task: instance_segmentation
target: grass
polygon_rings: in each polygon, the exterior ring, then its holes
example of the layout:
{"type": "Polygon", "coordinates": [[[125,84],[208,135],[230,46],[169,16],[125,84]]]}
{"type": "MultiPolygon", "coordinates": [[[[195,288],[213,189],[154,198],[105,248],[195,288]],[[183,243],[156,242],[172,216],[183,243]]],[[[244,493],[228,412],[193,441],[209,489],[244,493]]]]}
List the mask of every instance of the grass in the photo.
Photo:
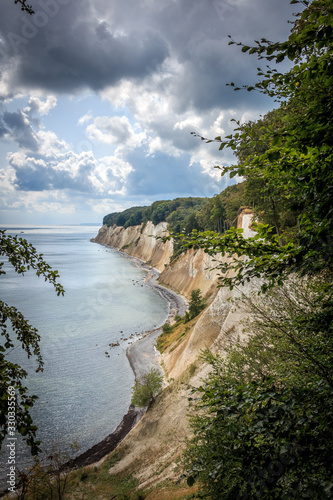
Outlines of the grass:
{"type": "Polygon", "coordinates": [[[130,474],[117,474],[113,475],[109,473],[110,468],[116,464],[121,459],[124,452],[120,455],[116,450],[98,467],[88,467],[75,471],[71,473],[71,479],[65,499],[71,500],[102,500],[106,499],[129,500],[140,500],[145,498],[145,495],[137,491],[138,484],[138,480],[130,474]]]}
{"type": "Polygon", "coordinates": [[[179,341],[176,345],[173,345],[172,350],[176,348],[177,346],[190,332],[196,321],[193,320],[187,323],[184,323],[184,318],[180,318],[177,322],[167,328],[167,331],[163,331],[163,333],[158,337],[157,342],[157,348],[161,354],[169,347],[173,344],[179,341]]]}

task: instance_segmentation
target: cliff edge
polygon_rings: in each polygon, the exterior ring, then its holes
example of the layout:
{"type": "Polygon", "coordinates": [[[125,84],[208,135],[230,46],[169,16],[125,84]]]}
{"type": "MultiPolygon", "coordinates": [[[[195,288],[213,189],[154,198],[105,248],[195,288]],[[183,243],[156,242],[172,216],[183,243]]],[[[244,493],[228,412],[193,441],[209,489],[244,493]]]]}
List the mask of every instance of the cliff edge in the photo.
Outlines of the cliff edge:
{"type": "Polygon", "coordinates": [[[155,238],[167,235],[167,222],[162,222],[155,226],[152,222],[148,221],[145,225],[143,224],[126,228],[114,225],[109,227],[105,225],[99,230],[98,234],[93,241],[121,250],[131,256],[138,258],[161,272],[169,264],[173,251],[173,241],[165,243],[155,238]]]}
{"type": "MultiPolygon", "coordinates": [[[[109,227],[103,226],[94,241],[114,247],[142,260],[161,271],[160,281],[175,291],[188,297],[193,289],[199,288],[206,299],[208,305],[197,318],[184,327],[184,334],[162,353],[162,363],[169,384],[156,399],[155,403],[118,446],[118,454],[121,458],[110,470],[110,474],[133,474],[139,481],[140,488],[154,487],[164,481],[177,481],[182,473],[177,464],[185,444],[185,439],[191,435],[187,416],[190,411],[188,404],[188,384],[197,386],[208,373],[209,367],[199,358],[202,351],[208,348],[216,353],[223,353],[225,346],[243,336],[241,322],[246,314],[242,303],[233,300],[250,292],[250,285],[231,290],[217,287],[219,272],[215,267],[221,256],[210,257],[201,250],[188,250],[170,263],[173,251],[172,241],[165,243],[151,236],[164,236],[166,231],[166,223],[161,223],[156,226],[149,222],[145,225],[124,228],[115,226],[109,227]]],[[[237,227],[243,228],[246,238],[255,235],[251,229],[252,213],[246,209],[239,214],[237,227]]]]}

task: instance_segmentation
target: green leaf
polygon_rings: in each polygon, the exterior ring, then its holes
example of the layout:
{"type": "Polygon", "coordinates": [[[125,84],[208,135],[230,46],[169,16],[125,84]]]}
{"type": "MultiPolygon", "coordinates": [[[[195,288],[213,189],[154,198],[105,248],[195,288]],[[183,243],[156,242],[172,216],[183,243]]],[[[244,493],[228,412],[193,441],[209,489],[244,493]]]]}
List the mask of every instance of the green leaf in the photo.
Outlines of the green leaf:
{"type": "Polygon", "coordinates": [[[191,487],[195,484],[195,480],[193,476],[189,476],[187,479],[187,484],[190,488],[191,487]]]}

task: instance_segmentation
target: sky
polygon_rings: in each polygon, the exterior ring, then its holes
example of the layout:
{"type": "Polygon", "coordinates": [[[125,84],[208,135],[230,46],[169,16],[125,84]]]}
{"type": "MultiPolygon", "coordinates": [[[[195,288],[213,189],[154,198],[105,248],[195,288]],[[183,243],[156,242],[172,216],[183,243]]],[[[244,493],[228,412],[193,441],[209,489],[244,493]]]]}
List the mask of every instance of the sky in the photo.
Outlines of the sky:
{"type": "Polygon", "coordinates": [[[207,144],[194,136],[191,131],[210,138],[228,135],[235,127],[232,118],[243,122],[255,120],[277,105],[274,101],[258,92],[234,91],[227,83],[251,85],[257,81],[257,68],[264,65],[256,56],[245,54],[235,45],[228,46],[228,34],[236,41],[251,45],[261,37],[280,42],[288,37],[295,8],[288,0],[29,0],[36,13],[30,16],[11,0],[2,0],[0,22],[0,224],[62,224],[101,223],[104,215],[134,206],[149,205],[154,201],[187,196],[212,197],[236,180],[223,179],[214,165],[229,165],[236,162],[230,151],[220,152],[216,143],[207,144]]]}

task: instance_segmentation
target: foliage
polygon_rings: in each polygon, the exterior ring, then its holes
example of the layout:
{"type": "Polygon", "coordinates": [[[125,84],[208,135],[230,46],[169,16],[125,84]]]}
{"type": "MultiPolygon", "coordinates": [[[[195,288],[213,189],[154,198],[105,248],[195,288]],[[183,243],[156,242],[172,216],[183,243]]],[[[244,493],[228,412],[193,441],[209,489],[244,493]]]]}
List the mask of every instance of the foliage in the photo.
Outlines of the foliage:
{"type": "Polygon", "coordinates": [[[214,231],[222,234],[231,227],[235,225],[240,207],[251,204],[251,199],[247,199],[245,189],[246,183],[242,182],[228,187],[219,194],[209,199],[207,204],[200,211],[197,216],[199,223],[199,228],[193,228],[193,229],[214,231]]]}
{"type": "Polygon", "coordinates": [[[273,129],[276,133],[283,125],[283,120],[287,114],[287,110],[285,106],[281,107],[270,112],[256,122],[250,122],[243,125],[239,125],[239,129],[245,134],[251,135],[251,141],[242,140],[235,151],[235,153],[239,161],[238,175],[246,176],[246,182],[244,182],[244,196],[246,203],[253,209],[255,218],[259,220],[263,223],[274,227],[276,234],[280,236],[283,231],[283,239],[286,240],[287,231],[291,232],[297,228],[297,218],[300,214],[294,206],[292,211],[286,196],[287,192],[281,189],[268,177],[264,177],[255,169],[247,169],[247,164],[266,151],[272,146],[272,137],[266,132],[273,129]]]}
{"type": "Polygon", "coordinates": [[[247,324],[247,330],[251,333],[248,343],[231,348],[227,358],[215,357],[207,351],[205,358],[212,367],[212,372],[203,385],[193,390],[195,411],[191,424],[195,435],[185,455],[184,463],[187,468],[189,485],[198,478],[209,498],[241,499],[258,498],[262,499],[319,498],[331,498],[333,485],[331,481],[333,469],[330,457],[333,438],[333,356],[332,329],[333,307],[331,282],[325,287],[317,277],[313,280],[304,279],[300,282],[293,280],[280,289],[274,290],[261,298],[260,303],[252,298],[247,304],[251,312],[251,320],[247,324]]]}
{"type": "Polygon", "coordinates": [[[174,200],[154,202],[151,206],[137,207],[130,208],[123,211],[109,214],[104,217],[103,223],[109,227],[113,225],[128,227],[142,224],[146,224],[149,220],[156,224],[160,222],[167,222],[170,229],[177,233],[183,232],[187,234],[194,230],[215,230],[222,233],[234,223],[240,207],[247,204],[247,200],[244,190],[244,183],[240,183],[226,188],[225,190],[211,198],[178,198],[174,200]]]}
{"type": "Polygon", "coordinates": [[[132,399],[131,401],[134,406],[142,407],[147,405],[152,402],[157,394],[160,390],[163,382],[163,378],[159,370],[153,367],[151,370],[145,373],[141,379],[135,381],[135,383],[132,389],[132,399]]]}
{"type": "Polygon", "coordinates": [[[176,315],[174,319],[175,319],[175,323],[171,325],[168,324],[166,331],[163,327],[163,331],[157,339],[156,346],[159,352],[162,353],[169,347],[172,345],[170,352],[176,348],[178,344],[190,331],[190,326],[183,327],[186,320],[186,315],[182,317],[176,315]]]}
{"type": "Polygon", "coordinates": [[[172,327],[169,323],[165,323],[162,328],[163,333],[170,333],[172,331],[172,327]]]}
{"type": "Polygon", "coordinates": [[[195,231],[190,236],[183,234],[177,238],[187,247],[202,247],[213,256],[220,252],[231,261],[219,265],[222,272],[221,283],[231,287],[258,277],[262,293],[260,306],[252,297],[250,302],[251,322],[246,325],[249,340],[230,349],[225,359],[206,354],[205,358],[212,366],[212,372],[203,385],[193,391],[195,412],[192,421],[194,435],[184,459],[189,485],[198,479],[209,498],[248,499],[332,498],[333,493],[331,452],[333,436],[333,305],[332,266],[333,262],[332,227],[333,152],[332,107],[333,76],[332,65],[333,6],[331,0],[293,1],[306,7],[296,17],[288,40],[278,44],[263,39],[253,47],[241,45],[242,51],[257,55],[261,59],[280,63],[286,58],[293,62],[292,68],[283,73],[269,67],[264,70],[258,68],[259,81],[255,85],[244,87],[249,91],[256,90],[275,98],[281,106],[256,123],[238,124],[235,132],[224,140],[219,137],[214,138],[222,150],[229,147],[236,153],[238,164],[222,168],[222,173],[245,178],[245,196],[252,199],[257,219],[254,225],[256,236],[245,240],[241,230],[231,228],[222,235],[212,231],[201,232],[195,231]]]}
{"type": "Polygon", "coordinates": [[[228,375],[239,380],[264,380],[266,375],[273,376],[276,383],[288,383],[299,387],[303,386],[306,380],[319,382],[323,379],[333,390],[333,298],[332,275],[318,276],[311,278],[304,278],[294,275],[288,279],[284,286],[273,288],[259,303],[254,292],[248,298],[243,296],[242,300],[248,307],[244,310],[250,315],[244,329],[250,339],[246,344],[233,347],[229,355],[228,370],[228,375]]]}
{"type": "Polygon", "coordinates": [[[188,198],[179,198],[172,200],[155,201],[151,206],[138,207],[134,207],[127,209],[122,212],[112,213],[104,217],[103,224],[110,226],[114,225],[126,227],[138,225],[151,221],[156,225],[161,222],[168,222],[170,226],[176,229],[188,226],[188,232],[197,227],[194,221],[190,222],[190,218],[207,202],[207,198],[196,198],[190,197],[188,198]]]}
{"type": "Polygon", "coordinates": [[[199,477],[211,499],[221,499],[221,493],[226,500],[258,498],[263,499],[317,498],[318,499],[331,498],[331,486],[330,479],[333,473],[328,442],[332,444],[332,391],[326,386],[316,385],[301,389],[275,386],[273,379],[268,379],[264,382],[253,382],[236,386],[226,383],[213,385],[214,376],[212,376],[210,385],[203,387],[202,405],[209,406],[209,414],[192,420],[192,424],[195,436],[188,451],[186,465],[191,464],[189,485],[195,477],[199,477]]]}
{"type": "Polygon", "coordinates": [[[196,290],[192,290],[189,305],[189,311],[186,313],[185,318],[185,322],[189,321],[197,316],[206,306],[206,304],[201,295],[201,293],[200,289],[194,289],[196,290]]]}
{"type": "Polygon", "coordinates": [[[27,4],[26,1],[27,0],[14,0],[16,5],[18,2],[20,6],[22,11],[26,12],[31,15],[35,13],[31,5],[27,4]]]}
{"type": "MultiPolygon", "coordinates": [[[[29,411],[38,397],[27,395],[27,388],[22,384],[28,373],[18,365],[8,360],[8,355],[17,345],[21,345],[28,357],[34,356],[38,364],[37,371],[43,370],[43,363],[39,346],[40,337],[36,329],[32,327],[20,312],[14,307],[0,300],[0,325],[2,340],[0,347],[0,370],[1,374],[0,385],[1,390],[0,407],[0,446],[8,432],[8,415],[9,407],[8,398],[11,397],[11,407],[15,401],[16,431],[23,436],[34,455],[39,451],[39,443],[35,437],[37,428],[33,424],[29,411]]],[[[35,270],[37,276],[41,276],[55,287],[56,295],[65,294],[62,286],[57,282],[58,272],[53,270],[44,260],[42,254],[38,254],[35,248],[24,239],[14,236],[6,235],[4,230],[0,230],[0,255],[5,256],[18,274],[22,274],[31,269],[35,270]]],[[[0,262],[0,275],[6,274],[4,267],[4,262],[0,262]]]]}
{"type": "MultiPolygon", "coordinates": [[[[277,201],[290,221],[284,227],[268,224],[256,225],[257,239],[244,240],[239,232],[232,230],[219,237],[204,233],[189,238],[187,244],[214,248],[231,256],[240,249],[250,258],[237,266],[237,270],[244,279],[260,276],[268,280],[270,285],[280,281],[291,272],[312,273],[333,265],[333,238],[332,207],[333,172],[331,167],[333,155],[332,131],[333,115],[332,97],[333,83],[332,58],[332,27],[333,9],[330,0],[315,0],[311,2],[301,2],[307,7],[297,16],[287,42],[275,43],[263,39],[253,47],[242,46],[242,51],[257,54],[259,58],[278,63],[287,58],[293,62],[293,67],[283,74],[275,69],[258,70],[259,81],[253,86],[246,86],[248,91],[256,90],[276,98],[280,103],[280,107],[258,126],[238,124],[235,133],[223,139],[217,136],[214,140],[220,144],[220,149],[229,148],[236,152],[240,162],[235,165],[222,168],[222,175],[227,173],[232,177],[239,175],[261,188],[273,211],[277,215],[277,208],[272,205],[277,201]],[[290,229],[294,224],[294,229],[290,235],[290,229]]],[[[227,285],[243,281],[237,277],[223,282],[227,285]]]]}
{"type": "Polygon", "coordinates": [[[17,497],[21,499],[31,500],[43,500],[55,498],[59,500],[64,499],[69,486],[70,476],[70,466],[74,456],[80,448],[77,442],[70,443],[70,451],[66,452],[61,449],[59,444],[53,443],[49,455],[42,459],[36,457],[34,465],[25,471],[19,471],[19,489],[16,493],[17,497]]]}

